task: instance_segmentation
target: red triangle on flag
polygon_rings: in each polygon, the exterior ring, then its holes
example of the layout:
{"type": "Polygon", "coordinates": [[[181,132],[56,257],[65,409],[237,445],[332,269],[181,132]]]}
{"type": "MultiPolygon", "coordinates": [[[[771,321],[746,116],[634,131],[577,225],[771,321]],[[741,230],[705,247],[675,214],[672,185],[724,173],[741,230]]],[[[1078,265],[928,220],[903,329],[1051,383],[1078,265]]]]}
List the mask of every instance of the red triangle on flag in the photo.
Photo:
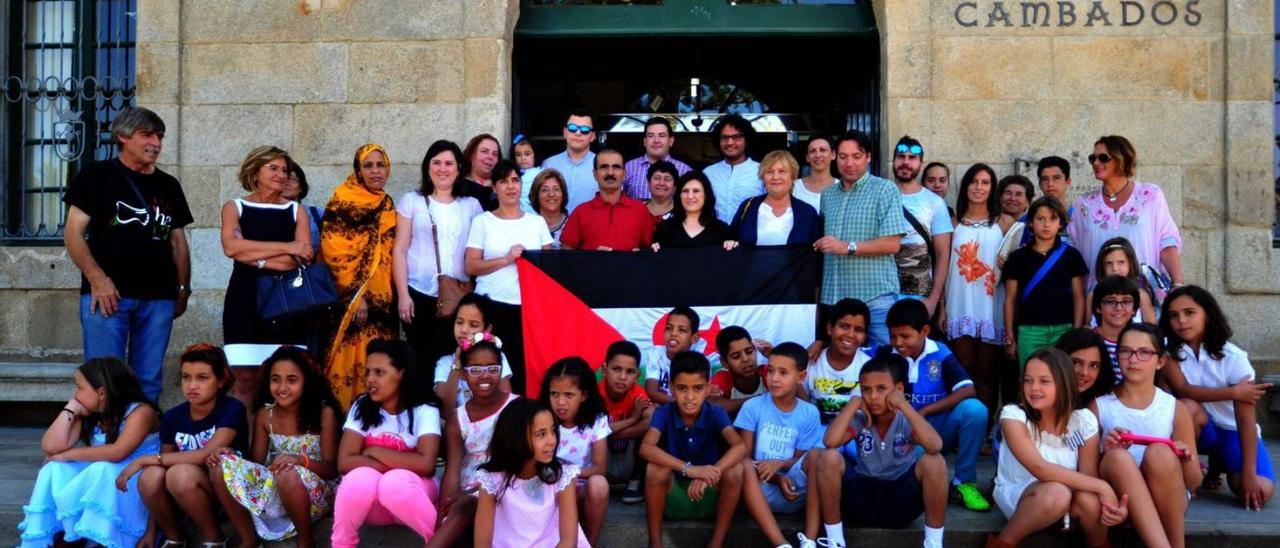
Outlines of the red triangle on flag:
{"type": "Polygon", "coordinates": [[[521,295],[521,313],[523,329],[526,393],[531,398],[538,397],[543,376],[554,362],[567,356],[580,356],[596,369],[603,363],[609,345],[624,338],[620,332],[600,317],[594,310],[533,264],[522,258],[517,261],[518,276],[521,295]]]}

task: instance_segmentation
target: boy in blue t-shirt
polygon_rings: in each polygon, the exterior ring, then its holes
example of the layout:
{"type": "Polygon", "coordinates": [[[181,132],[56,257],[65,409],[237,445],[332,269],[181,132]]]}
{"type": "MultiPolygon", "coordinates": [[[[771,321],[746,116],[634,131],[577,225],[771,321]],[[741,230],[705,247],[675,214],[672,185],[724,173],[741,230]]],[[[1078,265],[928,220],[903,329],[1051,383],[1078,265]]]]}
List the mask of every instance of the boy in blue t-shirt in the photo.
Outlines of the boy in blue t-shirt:
{"type": "MultiPolygon", "coordinates": [[[[991,504],[979,491],[976,485],[976,464],[987,429],[988,410],[976,397],[975,385],[959,361],[945,344],[929,338],[929,314],[923,302],[908,299],[899,301],[891,307],[886,318],[893,352],[905,358],[905,386],[908,400],[942,437],[944,451],[956,450],[955,476],[952,482],[951,495],[971,511],[990,511],[991,504]]],[[[887,348],[877,348],[874,353],[887,352],[887,348]]]]}
{"type": "Polygon", "coordinates": [[[751,458],[743,460],[743,497],[745,505],[773,546],[788,545],[772,512],[794,513],[806,508],[806,522],[812,520],[812,530],[807,532],[816,535],[819,510],[816,497],[810,505],[806,499],[807,478],[802,461],[807,451],[820,445],[822,428],[818,409],[812,404],[796,397],[804,382],[808,359],[806,350],[797,343],[786,342],[773,349],[770,355],[766,384],[770,394],[749,398],[741,407],[734,425],[741,433],[745,446],[751,449],[751,458]]]}
{"type": "MultiPolygon", "coordinates": [[[[907,365],[903,357],[885,352],[868,361],[860,371],[861,397],[852,398],[827,428],[823,443],[829,447],[839,447],[851,442],[856,452],[856,459],[849,459],[836,449],[823,450],[817,468],[817,487],[828,546],[845,547],[844,520],[861,527],[903,528],[911,524],[921,513],[925,514],[925,548],[942,548],[947,498],[946,463],[940,453],[943,443],[937,432],[909,401],[904,389],[902,374],[907,365]]],[[[805,539],[801,539],[801,547],[814,546],[805,539]]]]}
{"type": "Polygon", "coordinates": [[[708,546],[722,546],[740,497],[743,480],[741,461],[746,451],[743,441],[731,424],[724,409],[706,402],[710,373],[710,363],[704,355],[689,350],[674,355],[671,361],[671,391],[674,399],[658,408],[651,417],[649,429],[641,443],[640,456],[647,462],[645,488],[646,521],[651,546],[660,546],[663,516],[669,519],[704,519],[715,515],[715,528],[708,546]],[[722,453],[719,446],[723,441],[729,448],[722,453]]]}

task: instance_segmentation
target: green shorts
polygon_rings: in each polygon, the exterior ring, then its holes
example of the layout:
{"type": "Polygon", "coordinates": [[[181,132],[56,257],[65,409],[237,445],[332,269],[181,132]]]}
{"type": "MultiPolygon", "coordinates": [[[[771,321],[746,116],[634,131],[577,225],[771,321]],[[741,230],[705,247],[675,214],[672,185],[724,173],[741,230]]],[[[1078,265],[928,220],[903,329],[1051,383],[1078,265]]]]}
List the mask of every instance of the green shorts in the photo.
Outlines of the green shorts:
{"type": "Polygon", "coordinates": [[[663,517],[670,520],[704,520],[713,518],[716,514],[716,509],[718,501],[718,491],[713,487],[709,487],[705,490],[703,498],[698,501],[694,501],[689,498],[688,489],[692,480],[685,478],[674,480],[673,487],[666,496],[666,504],[663,517]]]}

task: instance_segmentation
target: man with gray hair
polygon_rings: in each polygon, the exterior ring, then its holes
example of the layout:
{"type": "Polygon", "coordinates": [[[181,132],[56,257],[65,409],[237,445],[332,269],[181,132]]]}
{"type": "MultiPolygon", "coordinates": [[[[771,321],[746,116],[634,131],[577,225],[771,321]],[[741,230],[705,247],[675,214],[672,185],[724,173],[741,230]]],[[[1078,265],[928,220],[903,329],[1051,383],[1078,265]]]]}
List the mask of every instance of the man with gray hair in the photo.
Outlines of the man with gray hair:
{"type": "Polygon", "coordinates": [[[194,221],[178,179],[155,167],[166,129],[163,120],[151,110],[139,107],[122,110],[111,125],[111,132],[119,147],[118,157],[85,166],[70,184],[63,200],[69,205],[63,239],[70,257],[82,273],[80,309],[85,359],[113,356],[128,361],[149,397],[158,399],[161,391],[162,365],[174,319],[184,313],[190,293],[190,255],[184,227],[194,221]]]}

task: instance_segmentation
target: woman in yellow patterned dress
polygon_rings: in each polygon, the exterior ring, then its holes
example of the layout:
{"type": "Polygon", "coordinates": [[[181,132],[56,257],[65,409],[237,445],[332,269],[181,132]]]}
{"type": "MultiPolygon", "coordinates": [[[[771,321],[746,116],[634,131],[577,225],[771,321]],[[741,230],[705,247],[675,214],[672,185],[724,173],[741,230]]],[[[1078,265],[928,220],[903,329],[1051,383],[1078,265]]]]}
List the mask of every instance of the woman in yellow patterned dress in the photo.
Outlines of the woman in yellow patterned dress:
{"type": "Polygon", "coordinates": [[[325,373],[341,405],[348,407],[356,396],[364,392],[365,352],[367,344],[373,340],[398,338],[399,326],[392,281],[392,250],[395,235],[396,215],[392,198],[383,190],[389,177],[390,161],[386,150],[378,144],[367,144],[357,150],[351,175],[337,187],[326,207],[322,222],[320,255],[333,274],[341,305],[346,306],[341,311],[327,349],[325,373]]]}

